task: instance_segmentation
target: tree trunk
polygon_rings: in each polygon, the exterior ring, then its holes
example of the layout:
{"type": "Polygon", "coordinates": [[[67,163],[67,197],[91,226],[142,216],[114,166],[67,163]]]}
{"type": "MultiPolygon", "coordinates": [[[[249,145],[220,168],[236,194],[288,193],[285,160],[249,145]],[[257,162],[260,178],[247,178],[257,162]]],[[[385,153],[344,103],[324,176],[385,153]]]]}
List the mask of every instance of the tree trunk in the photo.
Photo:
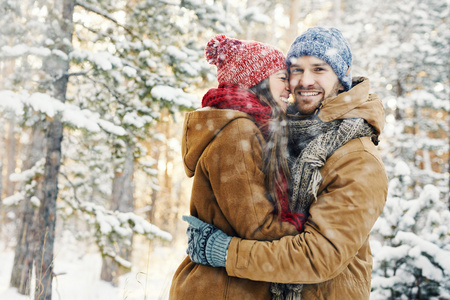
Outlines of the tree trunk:
{"type": "MultiPolygon", "coordinates": [[[[63,136],[63,125],[61,119],[61,115],[58,114],[49,122],[46,135],[46,148],[44,174],[42,187],[43,193],[43,197],[39,211],[39,243],[36,258],[36,284],[35,299],[40,300],[50,300],[52,296],[53,263],[53,251],[55,236],[56,214],[56,201],[58,193],[58,178],[61,156],[61,144],[63,136]]],[[[68,79],[69,61],[65,60],[53,55],[47,60],[45,65],[46,71],[50,74],[54,74],[55,79],[52,86],[53,90],[53,97],[64,103],[66,99],[66,95],[68,79]]],[[[74,0],[63,0],[62,3],[56,3],[55,7],[61,8],[61,35],[57,41],[59,45],[58,49],[68,54],[70,50],[64,43],[67,41],[72,41],[74,0]]]]}
{"type": "MultiPolygon", "coordinates": [[[[253,28],[252,23],[254,22],[249,22],[245,28],[246,33],[245,35],[245,39],[247,40],[251,40],[253,35],[253,28]]],[[[253,4],[253,0],[247,0],[247,9],[252,8],[253,4]]]]}
{"type": "MultiPolygon", "coordinates": [[[[32,275],[33,264],[36,250],[37,240],[36,230],[37,220],[37,211],[32,205],[29,196],[22,202],[20,215],[21,223],[17,238],[17,244],[15,250],[14,262],[11,275],[10,285],[17,288],[20,294],[29,295],[30,293],[30,286],[32,275]]],[[[33,129],[32,138],[29,149],[29,159],[25,161],[24,166],[25,170],[32,168],[43,156],[45,140],[45,135],[41,127],[39,126],[33,129]]],[[[42,199],[42,179],[35,179],[38,183],[35,196],[39,199],[42,199]]]]}
{"type": "MultiPolygon", "coordinates": [[[[125,161],[121,172],[116,172],[113,182],[111,205],[111,210],[123,212],[130,212],[134,211],[134,186],[133,179],[135,163],[134,158],[134,146],[131,141],[127,141],[127,145],[125,161]]],[[[104,257],[102,261],[101,279],[108,282],[112,283],[113,286],[118,286],[119,281],[119,277],[129,271],[129,270],[119,265],[119,264],[109,257],[104,257]]],[[[113,247],[115,252],[121,257],[127,260],[131,260],[132,248],[132,236],[130,239],[117,243],[111,243],[107,246],[113,247]]]]}
{"type": "Polygon", "coordinates": [[[342,7],[341,4],[341,0],[334,0],[334,19],[335,27],[339,27],[341,23],[341,11],[342,7]]]}
{"type": "Polygon", "coordinates": [[[157,132],[164,134],[168,139],[160,144],[157,151],[158,155],[157,157],[158,161],[158,184],[161,190],[157,191],[154,191],[158,200],[158,206],[153,205],[154,212],[153,213],[155,217],[152,223],[157,223],[157,226],[161,226],[167,229],[175,226],[174,221],[177,214],[175,210],[172,194],[173,184],[172,185],[173,159],[173,154],[168,143],[169,137],[173,136],[171,130],[173,126],[171,123],[171,117],[169,111],[165,109],[166,110],[161,111],[161,120],[158,124],[157,132]],[[160,165],[165,165],[164,170],[159,169],[160,165]]]}
{"type": "Polygon", "coordinates": [[[13,195],[14,191],[15,183],[11,182],[9,178],[11,174],[15,173],[16,163],[16,158],[15,160],[16,152],[16,140],[14,132],[15,122],[14,118],[8,122],[8,133],[6,141],[6,155],[7,159],[6,172],[6,181],[5,192],[7,197],[13,195]]]}
{"type": "Polygon", "coordinates": [[[287,32],[287,45],[291,45],[294,41],[295,39],[298,35],[298,25],[300,21],[300,9],[301,5],[300,4],[300,0],[291,0],[291,6],[290,4],[289,14],[290,26],[288,31],[287,32]]]}
{"type": "MultiPolygon", "coordinates": [[[[13,136],[12,132],[14,128],[13,121],[5,122],[7,118],[3,118],[1,126],[2,126],[1,131],[1,150],[4,151],[0,163],[1,167],[0,178],[0,199],[3,195],[8,196],[12,195],[12,191],[7,188],[10,186],[9,178],[10,172],[15,172],[15,150],[9,147],[15,147],[15,138],[13,145],[9,145],[10,140],[10,136],[13,136]],[[10,129],[8,135],[6,134],[5,127],[6,123],[10,129]],[[3,170],[6,166],[7,170],[6,175],[7,176],[3,177],[3,170]],[[10,159],[11,161],[11,166],[10,163],[10,159]]],[[[5,85],[6,79],[9,75],[14,73],[14,69],[15,59],[9,59],[3,61],[0,77],[0,89],[11,89],[5,85]]],[[[10,38],[9,45],[12,46],[12,38],[10,38]]]]}
{"type": "MultiPolygon", "coordinates": [[[[155,223],[156,219],[156,211],[158,206],[157,206],[160,194],[158,189],[152,189],[151,198],[151,209],[147,214],[148,219],[151,224],[155,223]]],[[[152,144],[154,147],[155,143],[156,145],[157,146],[152,149],[153,153],[152,157],[157,161],[159,161],[161,154],[160,148],[162,147],[158,144],[160,144],[157,140],[152,144]]],[[[158,168],[158,164],[156,162],[156,168],[158,168]]]]}
{"type": "MultiPolygon", "coordinates": [[[[173,186],[172,180],[173,170],[173,162],[172,151],[169,145],[167,140],[165,146],[165,162],[164,183],[164,187],[163,187],[165,203],[167,204],[166,217],[165,221],[167,228],[171,228],[175,224],[176,216],[176,212],[175,212],[172,194],[173,186]]],[[[172,129],[171,119],[170,115],[167,115],[167,121],[164,125],[166,126],[165,137],[172,137],[171,129],[172,129]]]]}
{"type": "Polygon", "coordinates": [[[61,117],[58,115],[50,122],[46,137],[47,141],[47,148],[43,182],[43,197],[39,212],[39,233],[40,235],[38,249],[36,257],[36,290],[35,299],[44,300],[52,299],[53,260],[53,251],[55,236],[56,214],[56,202],[58,191],[58,177],[60,165],[61,151],[61,144],[63,136],[63,125],[61,121],[61,117]]]}
{"type": "MultiPolygon", "coordinates": [[[[2,205],[1,204],[3,193],[3,175],[4,161],[4,157],[3,154],[0,158],[0,210],[2,213],[2,220],[4,220],[3,215],[3,210],[1,210],[2,205]]],[[[5,123],[3,117],[2,118],[0,121],[0,147],[1,151],[3,151],[5,147],[5,123]]]]}

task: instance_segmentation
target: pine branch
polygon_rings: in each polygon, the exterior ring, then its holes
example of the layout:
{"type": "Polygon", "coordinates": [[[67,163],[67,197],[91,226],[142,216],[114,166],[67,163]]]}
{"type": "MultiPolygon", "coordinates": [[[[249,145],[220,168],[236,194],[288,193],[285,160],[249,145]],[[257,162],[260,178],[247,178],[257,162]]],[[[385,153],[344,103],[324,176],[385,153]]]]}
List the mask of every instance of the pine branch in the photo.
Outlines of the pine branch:
{"type": "Polygon", "coordinates": [[[84,0],[76,0],[76,5],[77,5],[83,8],[88,11],[92,12],[101,16],[111,21],[117,25],[118,26],[122,28],[134,37],[137,37],[131,30],[124,25],[119,23],[115,18],[106,11],[104,11],[99,8],[95,7],[92,5],[83,1],[84,0]]]}
{"type": "Polygon", "coordinates": [[[108,91],[116,100],[117,101],[122,104],[122,102],[116,92],[106,83],[96,79],[89,77],[91,76],[86,76],[88,79],[97,84],[99,84],[106,88],[108,91]]]}
{"type": "MultiPolygon", "coordinates": [[[[104,38],[109,38],[115,42],[117,42],[116,41],[113,36],[112,36],[105,34],[98,30],[96,30],[92,28],[85,25],[84,23],[80,22],[74,22],[75,25],[78,25],[85,28],[87,30],[104,38]]],[[[77,37],[81,42],[83,39],[79,37],[78,32],[77,33],[77,37]]]]}
{"type": "Polygon", "coordinates": [[[173,2],[162,0],[157,1],[163,4],[177,6],[181,4],[173,2]]]}
{"type": "Polygon", "coordinates": [[[93,82],[97,84],[101,85],[108,90],[108,92],[116,99],[114,100],[118,102],[117,103],[121,104],[126,107],[127,107],[130,105],[122,100],[121,100],[120,96],[115,92],[113,88],[112,88],[106,83],[99,80],[97,80],[89,76],[88,77],[86,73],[85,75],[86,77],[93,82]]]}
{"type": "Polygon", "coordinates": [[[78,72],[70,73],[64,74],[69,77],[72,76],[87,76],[88,72],[89,71],[84,71],[86,72],[78,72]]]}

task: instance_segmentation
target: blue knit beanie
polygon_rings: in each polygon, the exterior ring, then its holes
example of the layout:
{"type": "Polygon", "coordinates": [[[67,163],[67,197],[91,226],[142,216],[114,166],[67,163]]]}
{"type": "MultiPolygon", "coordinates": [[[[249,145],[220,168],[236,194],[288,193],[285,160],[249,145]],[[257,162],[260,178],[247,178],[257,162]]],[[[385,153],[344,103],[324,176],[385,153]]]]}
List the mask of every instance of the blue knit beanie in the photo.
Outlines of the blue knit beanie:
{"type": "Polygon", "coordinates": [[[348,69],[352,64],[352,56],[349,44],[337,28],[311,27],[304,33],[296,38],[289,50],[286,59],[288,69],[295,58],[303,56],[314,56],[328,63],[334,71],[346,91],[351,88],[352,82],[351,71],[347,74],[348,69]]]}

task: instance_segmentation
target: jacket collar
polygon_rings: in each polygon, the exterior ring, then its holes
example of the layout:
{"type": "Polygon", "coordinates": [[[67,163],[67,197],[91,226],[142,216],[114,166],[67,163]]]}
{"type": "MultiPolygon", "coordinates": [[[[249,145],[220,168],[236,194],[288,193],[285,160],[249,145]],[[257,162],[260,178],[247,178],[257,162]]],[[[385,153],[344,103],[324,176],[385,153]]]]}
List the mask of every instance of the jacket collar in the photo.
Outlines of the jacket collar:
{"type": "Polygon", "coordinates": [[[368,78],[362,77],[355,77],[353,80],[353,84],[351,89],[336,96],[324,100],[316,113],[317,117],[324,122],[328,122],[339,119],[358,118],[364,118],[368,123],[374,127],[379,135],[384,127],[385,119],[384,109],[381,101],[377,95],[373,94],[369,94],[370,82],[368,78]]]}

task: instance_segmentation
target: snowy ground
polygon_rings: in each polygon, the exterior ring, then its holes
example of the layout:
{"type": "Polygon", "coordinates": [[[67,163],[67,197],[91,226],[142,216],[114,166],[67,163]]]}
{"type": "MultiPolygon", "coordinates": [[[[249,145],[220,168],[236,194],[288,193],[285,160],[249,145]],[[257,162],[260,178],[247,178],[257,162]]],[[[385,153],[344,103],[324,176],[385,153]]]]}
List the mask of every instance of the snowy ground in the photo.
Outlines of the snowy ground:
{"type": "MultiPolygon", "coordinates": [[[[60,300],[138,300],[160,300],[167,299],[172,276],[185,254],[184,241],[179,241],[170,246],[166,245],[149,246],[148,242],[138,246],[133,261],[133,268],[131,272],[121,277],[119,287],[115,288],[110,284],[100,280],[101,258],[99,254],[92,250],[86,253],[80,253],[74,245],[55,250],[55,274],[66,273],[56,277],[53,283],[53,300],[60,300]]],[[[0,300],[27,300],[34,298],[18,294],[15,289],[9,288],[9,283],[14,254],[13,250],[5,250],[0,252],[0,300]]]]}

